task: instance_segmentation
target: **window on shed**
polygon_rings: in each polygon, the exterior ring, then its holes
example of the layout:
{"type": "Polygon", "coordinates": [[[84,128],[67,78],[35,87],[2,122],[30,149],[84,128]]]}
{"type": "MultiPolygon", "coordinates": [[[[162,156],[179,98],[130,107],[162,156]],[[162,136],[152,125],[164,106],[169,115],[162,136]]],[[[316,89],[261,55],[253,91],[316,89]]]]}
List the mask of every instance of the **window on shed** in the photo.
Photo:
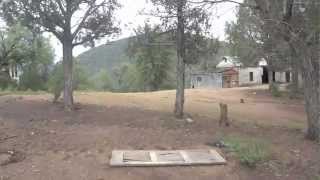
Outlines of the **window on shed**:
{"type": "Polygon", "coordinates": [[[202,81],[202,77],[197,77],[197,81],[200,82],[202,81]]]}
{"type": "Polygon", "coordinates": [[[250,72],[249,74],[250,78],[251,83],[254,79],[253,74],[253,72],[250,72]]]}

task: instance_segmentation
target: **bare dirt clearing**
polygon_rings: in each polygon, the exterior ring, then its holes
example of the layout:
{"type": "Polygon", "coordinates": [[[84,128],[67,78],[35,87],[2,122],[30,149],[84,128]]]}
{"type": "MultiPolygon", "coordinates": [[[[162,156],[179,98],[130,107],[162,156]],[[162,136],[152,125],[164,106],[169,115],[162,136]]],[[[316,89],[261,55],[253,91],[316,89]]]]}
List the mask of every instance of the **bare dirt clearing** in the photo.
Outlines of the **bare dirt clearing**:
{"type": "Polygon", "coordinates": [[[85,92],[76,94],[76,98],[79,103],[76,111],[70,113],[64,112],[61,104],[51,104],[49,95],[37,95],[27,96],[9,95],[0,97],[0,153],[14,150],[20,153],[23,157],[15,162],[0,167],[0,180],[42,180],[46,179],[73,180],[85,179],[90,180],[141,180],[145,179],[206,180],[212,179],[231,180],[243,179],[252,180],[286,179],[291,180],[311,180],[315,179],[320,170],[320,151],[319,146],[304,139],[303,134],[305,122],[305,115],[302,102],[297,100],[277,99],[273,98],[262,88],[240,88],[236,89],[210,90],[188,90],[186,96],[186,112],[195,121],[191,123],[174,119],[171,113],[174,101],[174,91],[166,91],[150,93],[130,93],[126,94],[85,92]],[[211,148],[205,144],[214,141],[224,135],[231,135],[247,137],[257,137],[269,142],[272,146],[273,156],[269,162],[261,164],[255,169],[246,168],[240,165],[237,159],[226,152],[223,153],[229,162],[227,166],[216,166],[153,168],[112,168],[108,166],[109,158],[113,149],[136,149],[145,150],[152,149],[165,150],[211,148]],[[229,104],[232,126],[228,128],[218,128],[219,105],[221,101],[229,104]],[[241,98],[245,100],[244,104],[240,103],[241,98]]]}

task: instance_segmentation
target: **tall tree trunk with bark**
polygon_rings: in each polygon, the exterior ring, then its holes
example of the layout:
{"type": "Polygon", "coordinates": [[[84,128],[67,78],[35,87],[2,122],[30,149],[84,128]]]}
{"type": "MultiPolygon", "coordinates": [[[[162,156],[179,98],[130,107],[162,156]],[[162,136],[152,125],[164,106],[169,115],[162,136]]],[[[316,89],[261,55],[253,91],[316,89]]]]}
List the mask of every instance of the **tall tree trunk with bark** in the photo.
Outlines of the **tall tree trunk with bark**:
{"type": "Polygon", "coordinates": [[[299,83],[299,71],[300,73],[299,68],[299,58],[298,58],[296,53],[294,52],[290,52],[292,53],[291,57],[292,73],[292,79],[291,83],[292,85],[290,91],[290,97],[295,98],[297,98],[299,94],[300,90],[299,83]]]}
{"type": "Polygon", "coordinates": [[[184,112],[184,100],[185,80],[185,64],[184,60],[185,56],[185,40],[184,23],[185,23],[183,11],[185,4],[185,0],[179,0],[177,9],[178,17],[177,39],[177,54],[178,58],[177,67],[177,80],[176,95],[175,108],[174,112],[176,117],[179,118],[183,118],[184,112]]]}
{"type": "Polygon", "coordinates": [[[300,68],[301,64],[301,60],[298,53],[297,52],[294,46],[290,41],[290,38],[284,38],[288,44],[290,49],[290,54],[292,74],[291,82],[290,95],[291,98],[297,98],[300,92],[299,79],[300,68]]]}
{"type": "Polygon", "coordinates": [[[274,81],[275,77],[274,76],[274,69],[272,61],[273,60],[272,58],[268,56],[267,60],[268,66],[268,76],[269,90],[271,91],[273,87],[275,82],[274,81]]]}
{"type": "Polygon", "coordinates": [[[270,91],[273,86],[274,82],[273,79],[274,81],[273,71],[271,67],[269,65],[268,73],[269,87],[270,91]]]}
{"type": "Polygon", "coordinates": [[[63,59],[64,77],[64,105],[66,110],[71,111],[73,108],[73,50],[72,39],[71,41],[66,39],[63,43],[63,59]]]}
{"type": "Polygon", "coordinates": [[[305,104],[307,115],[308,123],[307,138],[311,140],[320,141],[320,50],[319,45],[318,43],[318,47],[312,47],[308,52],[307,50],[306,58],[303,62],[303,66],[304,70],[303,69],[304,90],[305,100],[306,106],[305,104]]]}

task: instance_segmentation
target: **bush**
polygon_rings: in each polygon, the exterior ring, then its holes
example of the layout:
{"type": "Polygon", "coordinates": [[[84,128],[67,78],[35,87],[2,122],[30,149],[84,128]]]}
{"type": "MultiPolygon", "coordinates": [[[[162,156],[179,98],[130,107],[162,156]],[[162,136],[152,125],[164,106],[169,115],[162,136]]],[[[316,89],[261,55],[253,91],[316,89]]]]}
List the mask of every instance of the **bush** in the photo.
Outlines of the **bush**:
{"type": "MultiPolygon", "coordinates": [[[[60,63],[54,66],[54,68],[50,75],[50,77],[48,83],[48,91],[54,95],[54,101],[55,101],[59,98],[61,93],[62,93],[64,86],[64,78],[63,65],[60,63]]],[[[87,90],[91,85],[86,72],[79,64],[75,63],[74,65],[73,74],[73,89],[76,90],[87,90]]]]}
{"type": "Polygon", "coordinates": [[[270,89],[272,96],[277,97],[281,97],[282,95],[279,89],[279,86],[278,85],[273,83],[270,87],[270,89]]]}
{"type": "Polygon", "coordinates": [[[236,157],[239,158],[241,164],[242,164],[249,167],[256,167],[257,164],[263,162],[267,161],[270,157],[271,155],[270,150],[268,144],[258,139],[250,138],[230,137],[228,137],[224,139],[224,141],[227,147],[231,152],[235,153],[236,157]]]}
{"type": "Polygon", "coordinates": [[[110,77],[109,73],[105,70],[101,70],[100,72],[95,75],[92,79],[93,82],[94,90],[103,91],[109,91],[113,90],[113,83],[111,78],[110,77]]]}
{"type": "Polygon", "coordinates": [[[40,74],[36,68],[31,67],[24,70],[24,71],[20,78],[19,86],[19,90],[24,90],[22,91],[28,90],[28,89],[33,91],[46,90],[46,85],[45,78],[40,74]]]}
{"type": "Polygon", "coordinates": [[[17,86],[15,81],[11,79],[9,75],[5,72],[0,71],[0,89],[3,90],[9,90],[13,89],[12,90],[16,89],[16,85],[17,86]]]}

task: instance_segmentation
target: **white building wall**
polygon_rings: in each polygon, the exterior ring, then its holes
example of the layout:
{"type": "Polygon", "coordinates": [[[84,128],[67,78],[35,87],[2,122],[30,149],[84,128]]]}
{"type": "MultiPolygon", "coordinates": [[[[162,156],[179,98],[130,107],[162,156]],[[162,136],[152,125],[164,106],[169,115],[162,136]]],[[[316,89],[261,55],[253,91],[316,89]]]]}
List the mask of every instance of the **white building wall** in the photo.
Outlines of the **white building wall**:
{"type": "MultiPolygon", "coordinates": [[[[286,78],[286,72],[275,72],[275,81],[279,83],[287,83],[286,78]]],[[[291,80],[291,77],[290,78],[291,80]]]]}
{"type": "Polygon", "coordinates": [[[14,80],[16,80],[19,84],[20,78],[20,77],[22,74],[22,72],[20,68],[16,65],[12,65],[9,67],[9,71],[10,77],[14,80]]]}
{"type": "Polygon", "coordinates": [[[262,84],[263,68],[261,67],[250,67],[246,68],[241,68],[239,71],[239,85],[242,86],[251,85],[255,85],[262,84]],[[254,73],[253,74],[253,78],[251,82],[250,78],[250,72],[254,73]]]}
{"type": "Polygon", "coordinates": [[[202,74],[192,75],[191,80],[191,87],[196,88],[222,88],[222,73],[210,73],[206,74],[202,74]]]}

